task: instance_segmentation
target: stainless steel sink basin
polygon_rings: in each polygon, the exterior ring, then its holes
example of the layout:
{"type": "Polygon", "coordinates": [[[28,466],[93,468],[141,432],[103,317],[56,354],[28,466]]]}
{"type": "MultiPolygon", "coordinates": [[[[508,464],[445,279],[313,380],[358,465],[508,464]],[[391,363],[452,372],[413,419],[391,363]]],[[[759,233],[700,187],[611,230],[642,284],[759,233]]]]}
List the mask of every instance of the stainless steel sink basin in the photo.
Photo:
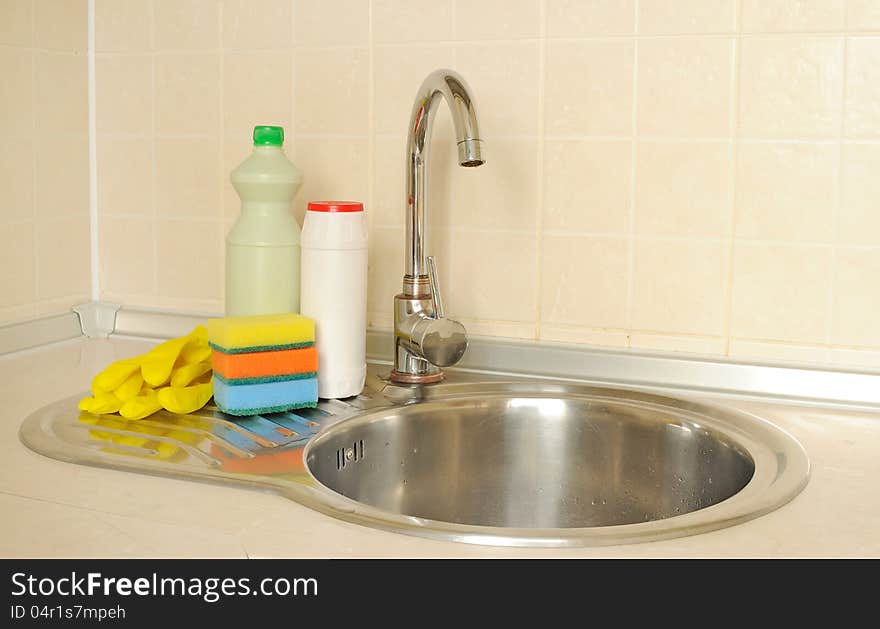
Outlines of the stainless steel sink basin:
{"type": "Polygon", "coordinates": [[[808,461],[800,445],[787,434],[755,416],[632,391],[581,386],[517,383],[434,386],[419,403],[377,410],[337,423],[315,437],[305,449],[306,467],[319,483],[359,506],[349,518],[395,530],[471,542],[516,545],[565,545],[618,543],[684,535],[726,526],[763,514],[787,502],[802,489],[808,478],[808,461]]]}

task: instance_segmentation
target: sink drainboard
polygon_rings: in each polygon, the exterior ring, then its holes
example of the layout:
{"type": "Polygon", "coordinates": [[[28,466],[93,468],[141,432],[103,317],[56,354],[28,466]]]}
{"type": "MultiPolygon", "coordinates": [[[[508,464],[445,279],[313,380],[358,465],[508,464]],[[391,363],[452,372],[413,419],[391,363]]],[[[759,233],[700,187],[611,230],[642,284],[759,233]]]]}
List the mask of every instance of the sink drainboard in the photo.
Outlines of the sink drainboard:
{"type": "Polygon", "coordinates": [[[22,424],[20,435],[25,445],[42,454],[59,460],[108,468],[182,478],[195,478],[235,483],[283,486],[287,483],[307,483],[311,480],[304,468],[302,452],[305,445],[321,428],[360,411],[356,406],[338,400],[322,401],[317,408],[241,418],[227,415],[211,404],[191,415],[176,415],[162,410],[144,420],[128,421],[117,415],[98,415],[78,410],[77,403],[81,395],[53,403],[32,414],[22,424]]]}

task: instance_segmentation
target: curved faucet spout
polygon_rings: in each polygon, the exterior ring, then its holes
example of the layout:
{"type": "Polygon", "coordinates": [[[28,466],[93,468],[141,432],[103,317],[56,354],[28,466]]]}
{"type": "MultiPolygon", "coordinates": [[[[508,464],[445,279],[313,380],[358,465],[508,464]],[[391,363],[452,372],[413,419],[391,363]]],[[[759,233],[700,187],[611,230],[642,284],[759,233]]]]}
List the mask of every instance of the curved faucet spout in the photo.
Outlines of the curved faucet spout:
{"type": "Polygon", "coordinates": [[[411,115],[407,144],[408,160],[407,164],[406,257],[402,293],[394,296],[394,366],[390,374],[391,381],[408,384],[426,384],[441,381],[444,376],[442,368],[458,363],[466,351],[468,343],[466,331],[461,323],[444,315],[439,283],[433,259],[424,253],[428,182],[428,160],[433,122],[440,101],[445,99],[451,110],[457,143],[459,164],[467,168],[484,164],[480,135],[472,96],[463,78],[451,70],[443,69],[432,72],[419,88],[411,115]]]}
{"type": "Polygon", "coordinates": [[[427,280],[424,251],[428,182],[428,159],[432,129],[437,107],[444,98],[451,110],[454,129],[457,141],[458,159],[460,165],[466,167],[481,166],[484,162],[477,118],[473,99],[466,83],[460,75],[448,68],[431,72],[418,90],[411,114],[407,145],[407,167],[406,190],[407,199],[405,276],[403,290],[404,295],[414,297],[426,294],[427,280]]]}

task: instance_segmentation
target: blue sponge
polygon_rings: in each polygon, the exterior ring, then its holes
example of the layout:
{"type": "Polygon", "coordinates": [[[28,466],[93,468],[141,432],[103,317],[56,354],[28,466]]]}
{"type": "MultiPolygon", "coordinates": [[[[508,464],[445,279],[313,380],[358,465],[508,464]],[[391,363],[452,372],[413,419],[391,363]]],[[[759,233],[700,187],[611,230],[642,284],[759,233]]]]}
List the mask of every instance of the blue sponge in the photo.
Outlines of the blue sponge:
{"type": "Polygon", "coordinates": [[[256,415],[305,408],[317,407],[318,393],[317,377],[303,379],[251,384],[232,384],[217,378],[213,379],[214,400],[218,408],[226,413],[239,416],[256,415]]]}

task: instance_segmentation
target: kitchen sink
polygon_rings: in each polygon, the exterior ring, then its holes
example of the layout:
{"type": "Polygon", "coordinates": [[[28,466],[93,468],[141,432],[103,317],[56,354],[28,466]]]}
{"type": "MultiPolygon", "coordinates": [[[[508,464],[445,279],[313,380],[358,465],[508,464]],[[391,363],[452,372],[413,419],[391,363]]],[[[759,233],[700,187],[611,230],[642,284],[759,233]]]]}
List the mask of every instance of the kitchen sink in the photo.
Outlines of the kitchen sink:
{"type": "Polygon", "coordinates": [[[533,383],[485,383],[434,387],[419,402],[367,413],[332,426],[310,442],[305,451],[306,467],[319,483],[355,503],[373,508],[374,524],[407,532],[432,533],[463,541],[517,545],[566,545],[611,543],[685,535],[725,526],[754,517],[786,503],[806,485],[809,465],[804,451],[792,437],[757,417],[631,390],[533,383]]]}
{"type": "Polygon", "coordinates": [[[445,382],[428,386],[396,385],[388,381],[388,367],[370,363],[364,393],[352,399],[321,401],[317,409],[235,419],[210,406],[187,417],[162,411],[144,421],[129,421],[77,411],[77,396],[48,405],[25,419],[20,432],[23,442],[36,451],[61,460],[128,471],[270,489],[311,508],[343,520],[390,531],[459,542],[512,546],[584,546],[648,541],[695,534],[740,523],[777,509],[796,496],[809,480],[809,462],[801,445],[783,430],[757,416],[733,408],[627,388],[503,376],[451,370],[445,382]]]}

